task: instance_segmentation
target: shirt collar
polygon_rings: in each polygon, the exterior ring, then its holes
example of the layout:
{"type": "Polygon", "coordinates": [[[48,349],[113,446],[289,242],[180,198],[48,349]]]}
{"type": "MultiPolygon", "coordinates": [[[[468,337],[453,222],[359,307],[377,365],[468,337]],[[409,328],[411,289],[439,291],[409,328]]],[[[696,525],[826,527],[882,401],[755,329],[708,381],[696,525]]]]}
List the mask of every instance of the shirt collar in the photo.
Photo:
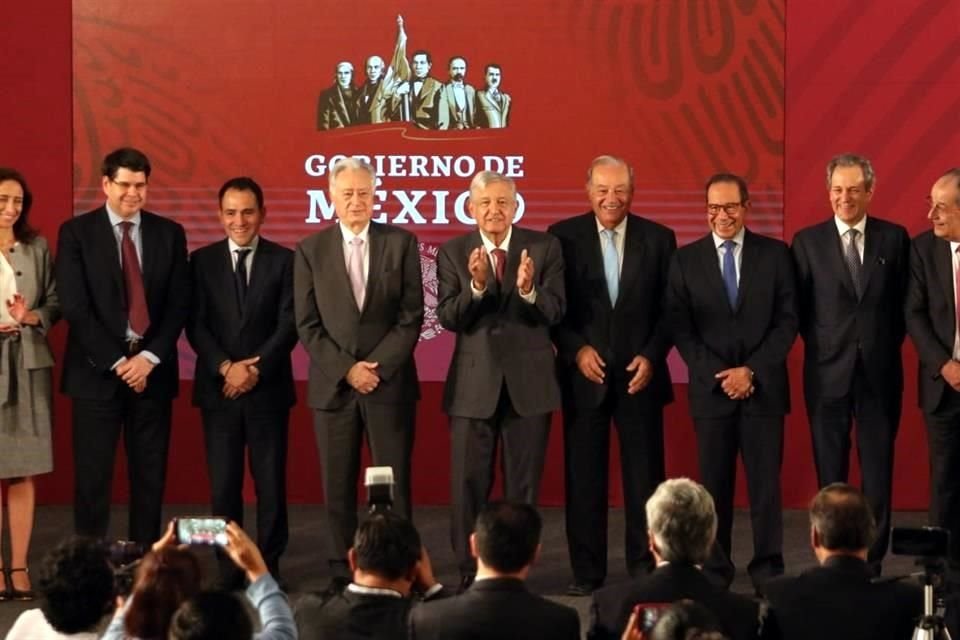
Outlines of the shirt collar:
{"type": "MultiPolygon", "coordinates": [[[[627,224],[627,218],[628,217],[624,216],[623,220],[612,229],[623,238],[626,230],[627,224]]],[[[598,234],[602,234],[605,228],[597,217],[595,215],[595,220],[598,230],[598,234]]]]}
{"type": "Polygon", "coordinates": [[[355,237],[359,238],[363,241],[364,245],[368,244],[368,240],[370,225],[369,221],[361,232],[354,234],[346,225],[340,224],[341,231],[345,244],[350,244],[355,237]]]}
{"type": "MultiPolygon", "coordinates": [[[[732,239],[735,242],[737,246],[742,248],[745,235],[746,228],[744,225],[732,239]]],[[[725,240],[712,231],[711,232],[716,249],[720,249],[725,241],[725,240]]]]}
{"type": "Polygon", "coordinates": [[[862,237],[865,231],[867,215],[864,215],[859,222],[851,227],[851,226],[841,220],[835,215],[834,220],[838,230],[838,232],[842,237],[850,228],[856,229],[862,237]]]}
{"type": "Polygon", "coordinates": [[[371,587],[351,583],[347,586],[347,590],[353,593],[361,595],[382,596],[397,598],[404,598],[403,594],[395,590],[391,589],[371,587]]]}
{"type": "Polygon", "coordinates": [[[122,222],[133,222],[134,228],[138,228],[141,221],[141,211],[139,211],[130,218],[124,218],[114,212],[108,203],[105,206],[111,226],[115,227],[122,222]]]}
{"type": "Polygon", "coordinates": [[[240,249],[249,249],[254,252],[256,251],[259,241],[259,236],[255,236],[252,240],[250,244],[246,246],[241,246],[235,243],[232,238],[228,238],[228,244],[231,255],[235,255],[234,252],[240,249]]]}
{"type": "Polygon", "coordinates": [[[498,247],[488,237],[481,232],[478,231],[480,234],[484,249],[489,253],[498,248],[508,252],[509,250],[509,246],[512,235],[512,224],[511,224],[503,240],[498,247]]]}
{"type": "Polygon", "coordinates": [[[960,247],[960,242],[950,241],[951,254],[953,255],[956,254],[958,247],[960,247]]]}

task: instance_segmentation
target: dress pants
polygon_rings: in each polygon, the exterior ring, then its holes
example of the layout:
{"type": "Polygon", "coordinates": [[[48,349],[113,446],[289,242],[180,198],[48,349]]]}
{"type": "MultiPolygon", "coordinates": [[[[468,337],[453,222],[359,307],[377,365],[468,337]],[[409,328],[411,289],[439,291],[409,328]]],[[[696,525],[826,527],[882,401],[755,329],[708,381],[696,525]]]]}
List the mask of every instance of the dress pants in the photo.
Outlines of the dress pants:
{"type": "Polygon", "coordinates": [[[738,450],[742,456],[749,495],[754,554],[747,571],[757,590],[768,580],[784,572],[782,549],[783,528],[780,475],[783,451],[783,416],[746,416],[739,410],[732,415],[718,418],[695,418],[699,466],[704,485],[714,499],[718,520],[717,539],[704,570],[717,581],[729,587],[734,578],[735,568],[731,559],[731,538],[738,450]]]}
{"type": "Polygon", "coordinates": [[[627,569],[630,575],[636,577],[653,569],[654,562],[648,543],[645,504],[656,488],[665,479],[662,411],[661,407],[639,414],[622,408],[626,385],[622,394],[610,391],[600,406],[593,408],[577,407],[571,404],[564,405],[564,437],[566,501],[565,512],[568,549],[575,583],[601,584],[605,580],[607,571],[607,546],[609,458],[611,419],[615,425],[620,446],[620,462],[626,522],[625,549],[627,569]]]}
{"type": "Polygon", "coordinates": [[[462,577],[476,574],[476,562],[470,551],[469,538],[474,529],[477,515],[488,500],[494,483],[495,465],[498,440],[502,443],[501,458],[504,499],[536,505],[538,497],[550,426],[551,413],[524,417],[516,414],[504,383],[493,417],[486,419],[450,416],[451,438],[451,489],[452,511],[451,534],[453,549],[462,577]]]}
{"type": "Polygon", "coordinates": [[[924,413],[928,438],[931,496],[929,515],[930,525],[946,528],[950,533],[949,571],[948,580],[954,584],[960,584],[960,393],[949,388],[944,391],[944,396],[936,411],[932,413],[924,413]]]}
{"type": "Polygon", "coordinates": [[[74,521],[76,534],[94,537],[107,537],[109,523],[112,481],[117,444],[122,431],[126,455],[130,496],[128,539],[148,545],[159,539],[161,532],[161,515],[170,435],[171,399],[144,397],[125,386],[112,398],[108,400],[73,398],[73,451],[75,471],[74,521]]]}
{"type": "Polygon", "coordinates": [[[823,488],[831,483],[848,481],[851,440],[850,435],[852,420],[856,419],[856,441],[861,471],[861,486],[874,511],[877,527],[877,538],[868,553],[868,562],[879,576],[881,563],[886,553],[890,536],[892,485],[895,441],[899,423],[901,406],[901,394],[888,398],[879,396],[871,390],[862,365],[858,363],[850,392],[839,398],[822,400],[815,406],[809,408],[813,448],[819,487],[823,488]]]}
{"type": "Polygon", "coordinates": [[[416,403],[390,404],[372,402],[356,395],[341,409],[330,411],[314,410],[314,427],[321,465],[321,473],[325,499],[327,562],[334,576],[350,577],[347,561],[347,550],[353,546],[353,538],[358,524],[357,505],[357,483],[360,470],[362,441],[365,434],[371,455],[373,466],[392,466],[395,481],[393,512],[411,519],[411,460],[414,437],[416,403]]]}
{"type": "MultiPolygon", "coordinates": [[[[202,411],[208,471],[210,477],[213,515],[223,515],[243,527],[243,486],[246,452],[257,498],[257,544],[271,573],[275,576],[279,576],[279,558],[286,548],[289,537],[286,490],[286,470],[289,410],[285,408],[259,407],[248,397],[241,396],[222,409],[206,409],[202,411]]],[[[217,551],[222,581],[228,585],[242,584],[242,572],[218,546],[217,551]]]]}

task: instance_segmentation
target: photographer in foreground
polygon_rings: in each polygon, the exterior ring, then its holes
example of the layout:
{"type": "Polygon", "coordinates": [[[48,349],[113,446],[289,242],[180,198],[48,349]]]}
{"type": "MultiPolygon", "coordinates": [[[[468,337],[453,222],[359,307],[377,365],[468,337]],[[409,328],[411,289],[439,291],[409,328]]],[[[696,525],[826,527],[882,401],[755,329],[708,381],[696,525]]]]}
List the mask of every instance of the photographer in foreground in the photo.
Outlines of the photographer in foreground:
{"type": "Polygon", "coordinates": [[[873,574],[867,562],[867,554],[876,534],[876,526],[870,504],[858,489],[843,483],[833,483],[822,489],[813,499],[810,509],[810,542],[820,565],[794,577],[781,577],[767,583],[765,590],[771,606],[772,622],[784,640],[834,637],[849,640],[900,640],[911,637],[915,622],[923,612],[923,593],[917,584],[889,581],[872,582],[873,574]]]}
{"type": "MultiPolygon", "coordinates": [[[[139,568],[131,597],[120,608],[103,636],[104,640],[141,639],[167,639],[171,625],[171,620],[179,607],[200,594],[200,568],[194,555],[186,546],[177,546],[174,525],[171,521],[164,535],[144,558],[139,568]]],[[[224,550],[250,581],[246,594],[261,619],[262,631],[252,636],[259,640],[297,639],[297,635],[288,601],[269,572],[262,556],[254,543],[238,525],[230,521],[226,527],[227,541],[224,550]]]]}
{"type": "Polygon", "coordinates": [[[6,637],[9,640],[97,640],[96,630],[104,616],[114,609],[114,573],[109,561],[109,552],[103,544],[91,538],[70,537],[59,544],[44,557],[37,588],[40,598],[40,607],[26,610],[19,616],[6,637]]]}

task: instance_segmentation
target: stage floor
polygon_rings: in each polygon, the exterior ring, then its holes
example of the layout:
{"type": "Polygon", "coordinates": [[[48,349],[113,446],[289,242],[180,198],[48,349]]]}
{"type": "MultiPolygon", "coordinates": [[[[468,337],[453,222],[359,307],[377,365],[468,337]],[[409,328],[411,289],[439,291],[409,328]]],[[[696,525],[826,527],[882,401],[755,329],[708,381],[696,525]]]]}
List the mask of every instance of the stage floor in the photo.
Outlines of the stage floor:
{"type": "MultiPolygon", "coordinates": [[[[281,562],[281,571],[294,603],[301,593],[324,588],[328,580],[321,558],[321,510],[315,505],[292,505],[290,511],[290,545],[281,562]]],[[[562,508],[546,508],[542,511],[544,519],[543,552],[529,579],[531,589],[552,599],[574,607],[579,611],[584,632],[588,621],[589,598],[573,598],[562,595],[571,578],[567,555],[562,508]]],[[[448,520],[449,510],[445,507],[427,507],[415,509],[415,522],[430,553],[437,578],[446,584],[456,585],[458,581],[457,567],[449,543],[448,520]]],[[[44,552],[72,529],[72,509],[64,506],[44,506],[37,509],[35,533],[30,555],[31,568],[37,571],[44,552]]],[[[784,515],[784,553],[788,573],[797,573],[816,563],[809,546],[808,519],[805,511],[787,511],[784,515]]],[[[733,554],[738,570],[733,589],[741,593],[753,594],[745,568],[751,557],[752,546],[748,511],[738,510],[735,515],[733,538],[733,554]]],[[[613,509],[610,514],[610,550],[608,584],[628,580],[624,565],[623,530],[623,510],[613,509]]],[[[20,612],[37,603],[0,602],[0,636],[4,636],[20,612]]],[[[913,558],[889,556],[884,564],[884,575],[906,574],[913,570],[913,558]]],[[[926,512],[895,512],[894,526],[923,526],[926,522],[926,512]]],[[[201,514],[207,511],[203,505],[171,505],[164,509],[167,516],[201,514]]],[[[111,530],[120,538],[126,526],[126,509],[118,507],[113,510],[111,530]]],[[[212,550],[200,549],[206,577],[212,581],[216,574],[212,550]]],[[[248,505],[246,517],[251,533],[254,528],[255,517],[248,505]]],[[[3,547],[8,549],[6,538],[3,547]]]]}

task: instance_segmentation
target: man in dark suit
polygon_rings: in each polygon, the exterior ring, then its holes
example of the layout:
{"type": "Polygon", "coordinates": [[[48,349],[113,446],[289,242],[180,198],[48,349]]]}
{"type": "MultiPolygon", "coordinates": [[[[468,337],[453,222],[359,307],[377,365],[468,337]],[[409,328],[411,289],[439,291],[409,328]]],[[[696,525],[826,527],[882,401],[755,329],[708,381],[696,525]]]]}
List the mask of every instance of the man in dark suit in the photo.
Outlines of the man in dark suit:
{"type": "Polygon", "coordinates": [[[354,69],[352,63],[345,61],[337,63],[335,74],[335,83],[321,93],[318,103],[317,130],[326,130],[351,126],[357,122],[357,92],[352,83],[354,69]]]}
{"type": "Polygon", "coordinates": [[[717,616],[726,635],[733,640],[756,639],[762,626],[760,609],[757,603],[743,596],[731,593],[713,583],[700,568],[710,554],[717,530],[717,518],[713,500],[704,487],[686,478],[675,478],[661,483],[646,504],[647,521],[650,529],[650,549],[657,563],[655,570],[628,583],[610,586],[594,592],[591,608],[591,625],[587,635],[591,640],[615,640],[621,637],[635,604],[662,604],[689,599],[701,604],[717,616]]]}
{"type": "Polygon", "coordinates": [[[414,75],[410,80],[399,85],[394,94],[394,105],[391,110],[399,120],[405,119],[415,123],[419,129],[438,129],[438,118],[439,100],[443,85],[437,80],[429,75],[432,64],[432,59],[429,52],[424,50],[416,50],[411,59],[411,69],[414,75]],[[405,110],[409,113],[409,117],[403,118],[405,110]]]}
{"type": "MultiPolygon", "coordinates": [[[[219,219],[228,237],[192,252],[191,265],[193,303],[186,333],[197,355],[193,401],[202,411],[213,512],[243,525],[243,486],[245,450],[248,454],[257,496],[257,543],[271,573],[278,577],[279,559],[288,541],[288,525],[285,489],[289,410],[296,401],[290,354],[297,340],[293,314],[293,252],[258,235],[266,213],[261,187],[251,178],[241,177],[228,180],[219,191],[219,219]]],[[[225,554],[220,554],[221,578],[226,588],[240,587],[243,575],[225,554]]]]}
{"type": "Polygon", "coordinates": [[[783,242],[750,232],[744,225],[751,206],[745,180],[732,174],[717,174],[709,179],[706,186],[709,235],[676,251],[669,272],[668,307],[676,344],[688,367],[690,408],[696,432],[701,477],[717,504],[718,526],[717,543],[706,569],[729,586],[736,574],[730,556],[737,451],[742,454],[750,498],[754,556],[747,569],[756,588],[772,576],[783,573],[780,473],[782,459],[784,414],[789,410],[789,389],[786,359],[798,331],[793,260],[783,242]]]}
{"type": "Polygon", "coordinates": [[[305,239],[297,247],[294,263],[294,286],[296,322],[299,336],[310,358],[308,401],[314,412],[314,425],[322,468],[329,562],[335,575],[347,576],[346,553],[357,527],[356,492],[362,440],[366,436],[375,466],[392,466],[396,483],[394,511],[409,518],[411,514],[410,467],[419,384],[413,355],[424,315],[419,251],[415,236],[399,228],[372,222],[375,173],[372,165],[354,158],[344,158],[331,169],[329,189],[340,222],[305,239]]]}
{"type": "Polygon", "coordinates": [[[102,187],[107,200],[104,206],[65,222],[60,228],[56,273],[63,312],[69,326],[61,390],[73,398],[73,448],[75,471],[74,521],[77,534],[106,537],[109,522],[111,486],[117,442],[123,430],[130,489],[129,537],[144,544],[160,538],[161,513],[170,431],[171,403],[178,391],[177,340],[188,314],[190,297],[185,234],[181,225],[142,209],[146,201],[151,166],[147,157],[137,149],[121,148],[107,155],[102,166],[102,187]]]}
{"type": "Polygon", "coordinates": [[[295,617],[300,636],[314,640],[359,640],[363,638],[390,640],[406,637],[410,612],[418,602],[438,599],[452,595],[434,577],[429,557],[413,524],[406,519],[390,512],[374,513],[359,525],[348,558],[353,578],[343,589],[331,589],[323,593],[305,594],[297,603],[295,617]]]}
{"type": "Polygon", "coordinates": [[[357,115],[356,124],[374,124],[385,122],[388,118],[386,98],[382,93],[378,96],[378,92],[383,79],[385,68],[384,61],[380,56],[372,55],[367,60],[365,65],[366,81],[357,89],[356,110],[357,115]]]}
{"type": "Polygon", "coordinates": [[[848,153],[834,157],[827,166],[827,184],[834,215],[831,219],[797,232],[792,247],[797,274],[801,334],[804,340],[804,392],[811,430],[819,486],[848,480],[851,424],[855,418],[862,487],[872,504],[879,528],[868,558],[877,574],[889,540],[894,447],[900,417],[903,383],[901,351],[905,328],[902,314],[890,312],[903,306],[909,269],[909,237],[903,227],[866,214],[873,193],[874,171],[868,159],[848,153]]]}
{"type": "Polygon", "coordinates": [[[602,584],[606,576],[607,544],[608,467],[611,419],[616,426],[620,444],[621,469],[626,516],[626,555],[628,572],[633,576],[653,568],[648,548],[644,504],[665,476],[663,444],[663,406],[674,398],[666,360],[670,339],[663,306],[670,258],[677,247],[674,233],[666,227],[629,213],[633,192],[633,170],[621,159],[602,155],[593,161],[588,172],[587,191],[593,211],[550,226],[549,231],[560,239],[564,255],[568,309],[561,323],[552,331],[558,351],[558,369],[563,397],[566,494],[566,531],[574,581],[568,590],[568,595],[587,595],[602,584]]]}
{"type": "Polygon", "coordinates": [[[821,490],[812,502],[810,510],[810,533],[811,545],[820,565],[795,577],[779,577],[767,583],[765,591],[771,605],[771,625],[783,640],[806,640],[812,638],[843,638],[869,640],[896,640],[910,637],[916,620],[923,612],[923,593],[918,585],[898,581],[872,582],[873,572],[868,563],[868,551],[877,532],[871,505],[857,489],[842,483],[834,483],[821,490]]]}
{"type": "Polygon", "coordinates": [[[906,325],[919,357],[919,401],[927,427],[931,478],[930,524],[948,529],[951,533],[950,582],[960,583],[960,334],[958,330],[960,285],[960,255],[956,252],[960,244],[960,168],[951,170],[936,181],[930,192],[928,217],[934,228],[915,237],[912,242],[906,312],[906,325]]]}
{"type": "Polygon", "coordinates": [[[486,502],[493,484],[493,466],[498,440],[502,441],[505,498],[535,505],[537,500],[552,412],[561,404],[555,372],[554,351],[548,331],[561,320],[565,308],[563,259],[559,241],[553,236],[511,225],[517,210],[516,185],[510,178],[488,171],[478,173],[471,182],[468,207],[480,230],[445,242],[438,255],[439,298],[437,312],[442,326],[458,335],[444,390],[443,408],[449,416],[452,435],[451,487],[452,515],[452,540],[464,587],[468,586],[475,572],[475,563],[467,542],[480,508],[486,502]]]}
{"type": "Polygon", "coordinates": [[[542,521],[534,506],[506,501],[490,503],[482,508],[477,518],[475,531],[470,538],[471,551],[477,559],[477,579],[470,588],[459,596],[423,605],[413,610],[410,619],[409,636],[410,640],[505,640],[534,640],[546,637],[557,640],[578,640],[580,636],[579,618],[575,610],[528,592],[524,583],[539,554],[542,521]]]}

